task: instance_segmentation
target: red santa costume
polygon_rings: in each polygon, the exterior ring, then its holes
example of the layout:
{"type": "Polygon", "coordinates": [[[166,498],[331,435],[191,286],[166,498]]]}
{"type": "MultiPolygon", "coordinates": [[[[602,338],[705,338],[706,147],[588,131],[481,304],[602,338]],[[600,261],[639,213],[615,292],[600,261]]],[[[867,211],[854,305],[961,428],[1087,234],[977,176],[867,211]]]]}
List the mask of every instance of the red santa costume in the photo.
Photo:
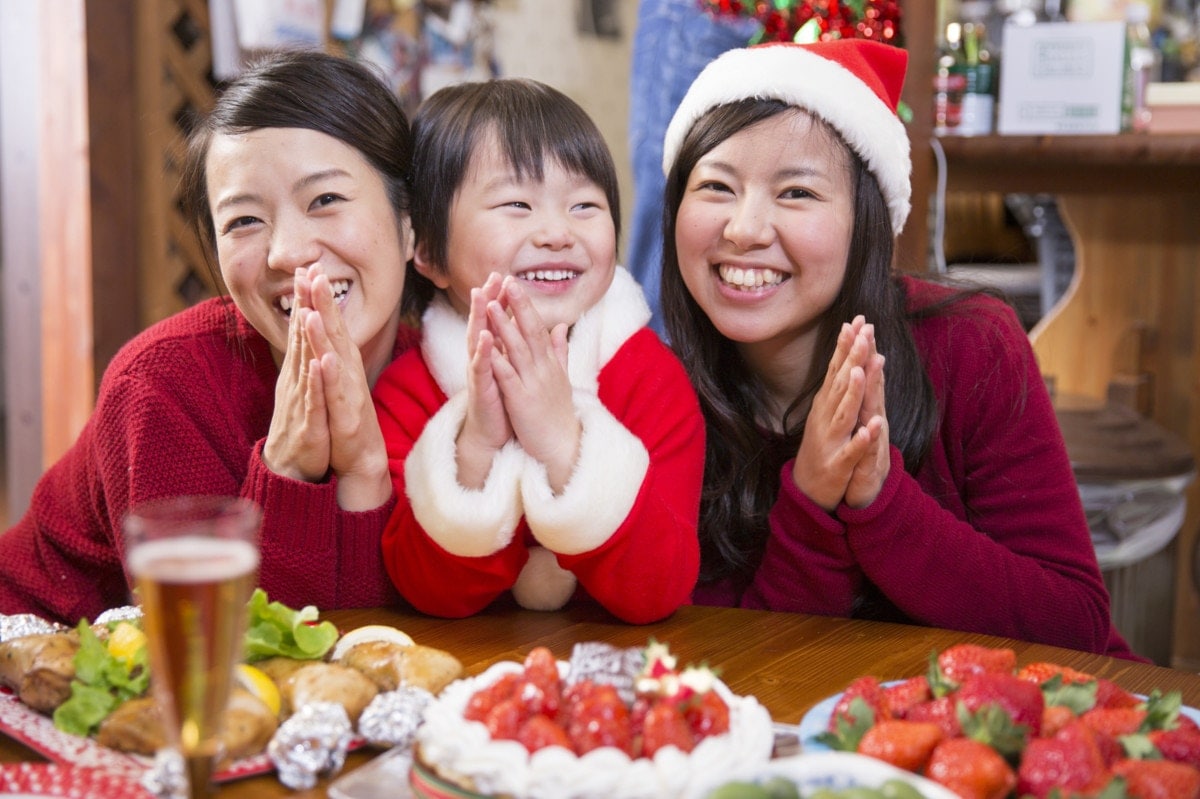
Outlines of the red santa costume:
{"type": "Polygon", "coordinates": [[[619,266],[605,296],[577,320],[570,333],[568,367],[576,412],[582,427],[578,458],[567,485],[555,495],[543,466],[512,440],[497,454],[482,489],[465,489],[457,480],[456,439],[467,413],[467,321],[439,294],[424,316],[422,346],[397,359],[380,377],[373,392],[399,501],[382,538],[385,565],[399,592],[421,612],[456,618],[476,613],[509,590],[522,607],[557,610],[578,592],[591,597],[624,621],[641,624],[663,618],[688,600],[697,576],[699,556],[696,528],[704,458],[704,426],[698,402],[680,362],[647,326],[651,314],[637,283],[619,266]]]}

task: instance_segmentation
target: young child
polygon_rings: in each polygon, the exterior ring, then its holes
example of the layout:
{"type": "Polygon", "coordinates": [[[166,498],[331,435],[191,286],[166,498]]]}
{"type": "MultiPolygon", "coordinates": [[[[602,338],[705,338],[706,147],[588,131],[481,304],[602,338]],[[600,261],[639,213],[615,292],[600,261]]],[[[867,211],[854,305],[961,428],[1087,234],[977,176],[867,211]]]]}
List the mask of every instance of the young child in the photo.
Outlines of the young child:
{"type": "Polygon", "coordinates": [[[532,81],[503,79],[444,88],[426,100],[414,119],[413,216],[417,271],[432,283],[433,297],[424,315],[422,346],[397,360],[379,378],[374,397],[400,502],[384,534],[384,560],[395,586],[415,608],[434,615],[459,618],[479,611],[508,591],[526,608],[556,610],[580,590],[623,620],[639,624],[664,618],[689,599],[698,571],[697,517],[704,456],[703,422],[696,397],[680,364],[646,325],[651,314],[638,285],[615,261],[619,227],[618,189],[612,158],[595,124],[575,102],[548,86],[532,81]]]}
{"type": "Polygon", "coordinates": [[[1110,622],[1109,604],[1061,433],[1029,342],[1010,307],[986,294],[962,292],[892,271],[893,244],[910,210],[908,134],[895,113],[907,63],[904,50],[877,42],[844,40],[810,45],[778,44],[732,50],[714,60],[691,86],[667,131],[664,150],[666,226],[662,295],[669,337],[691,374],[706,414],[709,458],[701,516],[702,572],[696,602],[894,620],[1132,656],[1110,622]]]}

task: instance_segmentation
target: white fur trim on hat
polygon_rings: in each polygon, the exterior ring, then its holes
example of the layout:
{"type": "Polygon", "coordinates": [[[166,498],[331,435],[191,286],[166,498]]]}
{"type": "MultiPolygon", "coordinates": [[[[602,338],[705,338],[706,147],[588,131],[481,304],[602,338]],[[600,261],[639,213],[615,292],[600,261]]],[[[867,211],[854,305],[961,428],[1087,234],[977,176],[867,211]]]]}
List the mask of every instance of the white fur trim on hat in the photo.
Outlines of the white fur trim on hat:
{"type": "Polygon", "coordinates": [[[519,606],[528,609],[542,611],[551,611],[561,609],[573,595],[577,582],[575,575],[558,564],[555,554],[542,547],[530,547],[528,560],[522,569],[512,589],[512,593],[519,606]]]}
{"type": "Polygon", "coordinates": [[[876,178],[889,209],[894,234],[901,233],[911,206],[911,169],[910,142],[904,125],[893,110],[856,74],[839,63],[799,45],[769,45],[727,51],[709,64],[697,77],[672,118],[664,140],[663,171],[669,174],[686,135],[699,118],[714,107],[748,98],[776,99],[808,110],[836,129],[876,178]]]}

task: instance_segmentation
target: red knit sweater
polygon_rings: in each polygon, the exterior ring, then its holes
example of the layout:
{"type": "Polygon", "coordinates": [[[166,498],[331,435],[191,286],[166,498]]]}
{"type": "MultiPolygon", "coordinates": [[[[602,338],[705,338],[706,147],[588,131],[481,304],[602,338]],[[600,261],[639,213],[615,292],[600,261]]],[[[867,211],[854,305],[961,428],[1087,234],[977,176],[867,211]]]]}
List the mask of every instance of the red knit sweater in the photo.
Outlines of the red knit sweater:
{"type": "MultiPolygon", "coordinates": [[[[311,603],[321,608],[383,605],[398,600],[381,562],[379,537],[396,500],[368,512],[346,512],[337,507],[335,479],[317,485],[276,475],[265,466],[260,456],[273,411],[277,370],[267,343],[228,302],[213,298],[145,330],[121,349],[105,372],[93,414],[71,449],[41,477],[24,518],[0,537],[0,560],[5,578],[0,584],[0,613],[30,612],[69,623],[129,602],[128,584],[121,562],[120,522],[131,504],[172,494],[217,494],[246,496],[264,507],[259,581],[271,598],[296,607],[311,603]]],[[[404,330],[397,343],[397,354],[412,343],[412,332],[404,330]]]]}
{"type": "MultiPolygon", "coordinates": [[[[864,616],[1002,636],[1132,658],[1132,653],[1111,623],[1108,593],[1102,580],[1065,445],[1028,338],[1009,307],[982,296],[968,306],[913,323],[913,335],[941,406],[942,420],[921,470],[910,475],[893,445],[890,473],[876,501],[864,509],[841,506],[830,515],[797,490],[791,478],[792,460],[782,466],[780,495],[770,515],[771,533],[760,565],[743,589],[729,581],[697,588],[695,602],[843,616],[864,616]]],[[[918,307],[938,301],[948,289],[909,279],[909,304],[918,307]]]]}

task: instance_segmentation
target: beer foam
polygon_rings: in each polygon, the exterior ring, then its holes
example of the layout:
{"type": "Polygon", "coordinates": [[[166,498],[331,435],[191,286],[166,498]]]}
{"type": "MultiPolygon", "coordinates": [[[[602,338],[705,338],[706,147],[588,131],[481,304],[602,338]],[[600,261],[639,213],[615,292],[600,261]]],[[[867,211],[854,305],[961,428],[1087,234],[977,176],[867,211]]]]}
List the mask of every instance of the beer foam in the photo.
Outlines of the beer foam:
{"type": "Polygon", "coordinates": [[[254,543],[233,539],[210,538],[197,536],[183,536],[138,544],[127,553],[128,569],[137,577],[168,583],[196,583],[232,579],[252,572],[259,564],[259,553],[254,543]]]}

